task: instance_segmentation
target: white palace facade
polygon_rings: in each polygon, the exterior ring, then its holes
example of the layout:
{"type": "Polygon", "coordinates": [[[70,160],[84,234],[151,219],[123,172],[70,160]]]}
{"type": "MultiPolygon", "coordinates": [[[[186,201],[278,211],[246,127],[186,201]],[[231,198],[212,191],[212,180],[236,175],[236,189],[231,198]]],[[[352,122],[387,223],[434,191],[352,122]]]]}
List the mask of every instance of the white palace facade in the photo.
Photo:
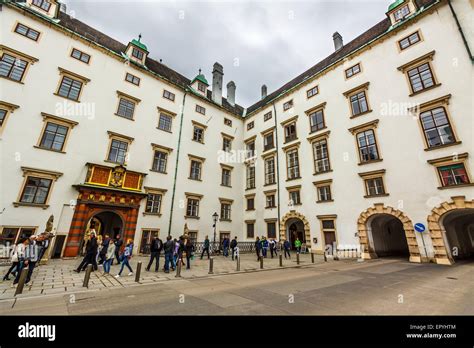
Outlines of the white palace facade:
{"type": "Polygon", "coordinates": [[[214,212],[219,216],[216,225],[217,241],[225,235],[249,242],[262,235],[272,238],[302,239],[310,252],[323,253],[328,244],[342,249],[361,248],[363,258],[403,255],[412,262],[434,262],[446,265],[474,255],[474,161],[473,68],[474,28],[472,0],[398,0],[390,5],[384,19],[345,45],[340,34],[333,34],[335,52],[270,94],[263,85],[261,99],[249,107],[236,105],[236,83],[228,82],[224,99],[224,68],[216,62],[209,82],[201,72],[190,80],[152,57],[140,36],[124,45],[65,13],[56,0],[30,0],[0,5],[0,244],[15,243],[19,238],[42,232],[49,217],[53,214],[55,236],[49,257],[77,257],[91,222],[100,232],[134,239],[137,253],[144,253],[152,235],[179,237],[186,224],[190,237],[202,242],[207,234],[213,240],[214,212]]]}

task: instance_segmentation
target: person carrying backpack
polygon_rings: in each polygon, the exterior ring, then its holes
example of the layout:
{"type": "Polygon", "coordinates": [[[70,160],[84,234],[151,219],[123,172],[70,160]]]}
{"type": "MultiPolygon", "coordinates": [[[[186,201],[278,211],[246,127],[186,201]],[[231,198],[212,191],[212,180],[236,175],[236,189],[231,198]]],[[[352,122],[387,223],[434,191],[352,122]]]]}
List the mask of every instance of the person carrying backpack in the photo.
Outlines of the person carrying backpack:
{"type": "Polygon", "coordinates": [[[284,251],[284,255],[286,260],[288,254],[288,258],[292,259],[291,258],[290,252],[291,244],[288,240],[285,239],[284,244],[283,242],[284,251]]]}
{"type": "Polygon", "coordinates": [[[155,272],[158,272],[160,255],[163,248],[163,243],[161,239],[160,240],[158,236],[155,236],[152,241],[150,247],[150,258],[147,268],[146,266],[146,271],[148,271],[149,272],[154,260],[156,259],[155,268],[155,272]]]}

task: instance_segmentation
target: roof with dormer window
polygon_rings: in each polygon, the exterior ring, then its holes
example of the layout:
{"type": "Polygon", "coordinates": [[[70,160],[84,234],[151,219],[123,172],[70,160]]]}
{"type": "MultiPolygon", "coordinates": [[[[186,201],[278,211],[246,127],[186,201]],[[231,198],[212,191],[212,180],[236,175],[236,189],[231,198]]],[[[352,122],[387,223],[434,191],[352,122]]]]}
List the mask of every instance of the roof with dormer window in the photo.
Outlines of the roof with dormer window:
{"type": "Polygon", "coordinates": [[[134,39],[130,42],[133,45],[145,51],[146,52],[148,52],[146,45],[144,45],[144,44],[140,42],[140,37],[138,40],[134,39]]]}
{"type": "Polygon", "coordinates": [[[388,10],[389,11],[390,11],[395,8],[404,3],[406,1],[404,0],[398,0],[389,5],[388,10]]]}
{"type": "Polygon", "coordinates": [[[192,80],[191,85],[196,81],[196,80],[202,82],[200,83],[204,83],[207,86],[209,86],[209,84],[204,75],[200,73],[201,74],[199,74],[192,80]]]}

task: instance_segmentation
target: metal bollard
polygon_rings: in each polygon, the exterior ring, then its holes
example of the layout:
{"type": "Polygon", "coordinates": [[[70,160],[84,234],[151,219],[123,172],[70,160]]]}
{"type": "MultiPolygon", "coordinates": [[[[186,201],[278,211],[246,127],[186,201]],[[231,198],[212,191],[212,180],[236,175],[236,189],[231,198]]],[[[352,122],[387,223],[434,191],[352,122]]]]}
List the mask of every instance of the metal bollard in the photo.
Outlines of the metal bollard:
{"type": "Polygon", "coordinates": [[[139,282],[140,278],[141,270],[142,266],[142,262],[140,260],[137,264],[137,266],[135,278],[135,282],[139,282]]]}
{"type": "Polygon", "coordinates": [[[236,271],[240,271],[240,258],[238,255],[236,258],[236,271]]]}
{"type": "Polygon", "coordinates": [[[181,277],[181,273],[182,261],[180,260],[178,260],[176,271],[176,276],[174,277],[181,277]]]}
{"type": "Polygon", "coordinates": [[[323,253],[324,259],[324,261],[327,262],[327,259],[326,252],[323,253]]]}
{"type": "Polygon", "coordinates": [[[265,268],[263,266],[263,256],[260,256],[260,269],[261,269],[265,268]]]}
{"type": "Polygon", "coordinates": [[[214,257],[210,257],[209,262],[209,270],[208,274],[212,274],[214,273],[213,270],[214,257]]]}
{"type": "Polygon", "coordinates": [[[311,262],[314,263],[315,263],[315,258],[314,253],[311,253],[311,262]]]}
{"type": "Polygon", "coordinates": [[[85,275],[83,283],[83,287],[87,287],[88,289],[88,285],[89,283],[90,277],[92,270],[92,264],[88,264],[87,266],[85,275]]]}
{"type": "Polygon", "coordinates": [[[19,281],[16,288],[15,292],[15,296],[22,293],[28,272],[28,266],[25,266],[22,270],[20,276],[19,281]]]}
{"type": "Polygon", "coordinates": [[[297,263],[299,266],[300,262],[300,254],[298,253],[296,255],[297,263]]]}
{"type": "Polygon", "coordinates": [[[283,256],[281,253],[279,256],[279,266],[282,267],[283,267],[283,256]]]}
{"type": "Polygon", "coordinates": [[[337,248],[334,254],[334,257],[333,257],[335,261],[339,261],[338,253],[337,248]]]}

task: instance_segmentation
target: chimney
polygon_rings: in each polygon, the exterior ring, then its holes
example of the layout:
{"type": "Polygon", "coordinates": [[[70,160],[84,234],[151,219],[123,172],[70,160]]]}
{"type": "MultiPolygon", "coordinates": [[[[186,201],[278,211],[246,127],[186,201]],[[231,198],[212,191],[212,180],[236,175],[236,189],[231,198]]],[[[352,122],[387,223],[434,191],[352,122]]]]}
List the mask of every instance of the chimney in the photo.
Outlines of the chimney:
{"type": "Polygon", "coordinates": [[[212,90],[212,100],[216,103],[220,105],[222,105],[223,73],[223,69],[222,65],[217,62],[213,64],[213,70],[212,75],[213,73],[212,90]]]}
{"type": "Polygon", "coordinates": [[[234,82],[232,81],[230,81],[227,85],[227,100],[230,105],[235,106],[235,96],[236,86],[234,82]]]}
{"type": "Polygon", "coordinates": [[[333,39],[334,43],[335,51],[337,51],[343,47],[343,43],[342,36],[337,32],[336,31],[333,35],[333,39]]]}
{"type": "Polygon", "coordinates": [[[262,99],[266,98],[267,94],[267,87],[266,85],[262,85],[261,90],[261,99],[262,99]]]}

